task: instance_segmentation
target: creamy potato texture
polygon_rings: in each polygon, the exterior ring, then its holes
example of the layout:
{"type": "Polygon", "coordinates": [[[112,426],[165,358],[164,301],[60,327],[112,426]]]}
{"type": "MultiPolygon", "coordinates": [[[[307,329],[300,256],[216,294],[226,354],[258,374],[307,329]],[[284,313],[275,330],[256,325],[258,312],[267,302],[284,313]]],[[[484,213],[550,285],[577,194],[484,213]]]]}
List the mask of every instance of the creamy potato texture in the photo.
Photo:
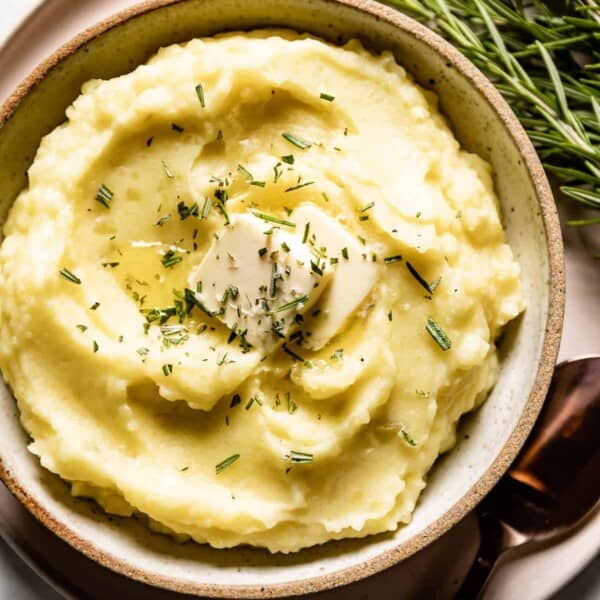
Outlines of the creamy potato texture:
{"type": "Polygon", "coordinates": [[[462,150],[436,106],[436,96],[419,88],[388,52],[375,57],[354,41],[342,48],[284,31],[262,31],[193,41],[161,50],[148,64],[121,78],[89,82],[67,112],[68,120],[44,139],[29,173],[29,183],[10,213],[0,254],[0,367],[13,389],[35,453],[45,467],[71,483],[73,494],[95,498],[109,513],[145,515],[155,527],[219,547],[249,544],[287,553],[330,540],[393,530],[409,521],[433,461],[454,444],[457,419],[483,401],[498,375],[495,341],[503,326],[523,309],[518,266],[503,236],[489,164],[462,150]]]}

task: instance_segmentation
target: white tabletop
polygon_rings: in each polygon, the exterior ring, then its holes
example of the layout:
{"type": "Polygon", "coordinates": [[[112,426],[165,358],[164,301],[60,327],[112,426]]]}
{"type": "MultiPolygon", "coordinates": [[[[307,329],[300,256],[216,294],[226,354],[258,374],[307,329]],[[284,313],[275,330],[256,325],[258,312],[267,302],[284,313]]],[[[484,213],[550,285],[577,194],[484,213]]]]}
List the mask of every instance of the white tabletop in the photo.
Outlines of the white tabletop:
{"type": "MultiPolygon", "coordinates": [[[[565,230],[567,257],[567,308],[566,323],[560,355],[561,359],[592,353],[600,354],[600,312],[599,308],[600,290],[600,262],[589,257],[591,253],[600,253],[600,228],[596,227],[585,231],[565,230]]],[[[521,560],[504,579],[513,579],[513,586],[504,582],[492,596],[496,600],[531,599],[526,582],[556,577],[559,582],[573,574],[563,567],[565,562],[580,563],[574,558],[591,547],[588,539],[587,546],[580,540],[574,539],[569,542],[521,560]]],[[[8,545],[0,540],[0,600],[60,600],[59,595],[18,557],[8,545]]],[[[600,600],[600,556],[556,595],[553,600],[600,600]]],[[[42,0],[0,0],[0,44],[26,14],[42,0]]],[[[12,79],[29,70],[40,59],[22,52],[10,58],[18,65],[13,74],[0,71],[0,104],[7,92],[18,82],[12,79]]],[[[77,3],[69,1],[64,3],[80,7],[95,5],[99,13],[112,12],[124,0],[97,0],[77,3]]],[[[377,589],[381,587],[374,581],[371,587],[367,582],[361,589],[360,598],[383,598],[377,589]]],[[[600,538],[600,515],[595,520],[593,535],[600,538]]],[[[55,39],[48,32],[50,50],[65,39],[55,39]]],[[[341,589],[335,596],[341,600],[350,597],[341,589]]],[[[561,212],[572,212],[573,208],[565,207],[561,212]]],[[[136,0],[125,0],[132,4],[136,0]]],[[[57,35],[65,35],[62,30],[57,35]]]]}

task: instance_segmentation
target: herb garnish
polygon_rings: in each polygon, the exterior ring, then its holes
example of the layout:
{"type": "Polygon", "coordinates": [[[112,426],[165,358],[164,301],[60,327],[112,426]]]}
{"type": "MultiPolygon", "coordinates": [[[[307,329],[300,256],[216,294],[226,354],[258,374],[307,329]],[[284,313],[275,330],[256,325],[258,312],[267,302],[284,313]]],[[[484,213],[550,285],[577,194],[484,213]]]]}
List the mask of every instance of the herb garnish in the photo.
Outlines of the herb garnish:
{"type": "Polygon", "coordinates": [[[99,348],[99,346],[96,340],[94,340],[93,343],[93,352],[96,353],[98,352],[99,348]]]}
{"type": "Polygon", "coordinates": [[[74,274],[66,268],[62,268],[59,272],[60,276],[61,276],[68,281],[73,283],[79,285],[82,283],[81,279],[74,274]]]}
{"type": "Polygon", "coordinates": [[[231,400],[230,404],[230,408],[233,408],[241,403],[241,398],[239,394],[234,394],[231,400]]]}
{"type": "Polygon", "coordinates": [[[362,208],[361,208],[359,212],[366,212],[375,206],[375,202],[370,202],[362,208]]]}
{"type": "Polygon", "coordinates": [[[404,428],[402,428],[400,432],[405,442],[412,447],[416,447],[417,445],[416,441],[408,434],[404,428]]]}
{"type": "Polygon", "coordinates": [[[431,318],[428,318],[426,329],[427,331],[440,347],[444,351],[448,351],[451,347],[451,341],[443,330],[438,323],[431,318]]]}
{"type": "Polygon", "coordinates": [[[349,258],[349,254],[348,249],[347,247],[343,247],[341,252],[344,259],[348,260],[349,258]]]}
{"type": "Polygon", "coordinates": [[[181,221],[185,220],[191,216],[198,217],[199,213],[199,208],[197,203],[195,201],[191,206],[187,206],[183,201],[180,201],[177,206],[178,213],[181,221]]]}
{"type": "Polygon", "coordinates": [[[183,261],[183,257],[178,254],[174,250],[170,250],[164,254],[161,260],[162,263],[165,268],[171,268],[183,261]]]}
{"type": "Polygon", "coordinates": [[[307,222],[305,225],[302,241],[302,243],[306,243],[307,240],[309,235],[310,227],[310,222],[307,222]]]}
{"type": "Polygon", "coordinates": [[[240,454],[234,454],[216,465],[215,467],[215,471],[217,475],[219,474],[228,467],[234,463],[240,458],[240,454]]]}
{"type": "Polygon", "coordinates": [[[406,264],[408,270],[415,279],[429,294],[433,294],[433,290],[430,285],[416,270],[411,264],[411,263],[407,261],[406,264]]]}
{"type": "Polygon", "coordinates": [[[332,102],[335,98],[335,97],[329,94],[325,93],[321,93],[320,96],[320,98],[329,102],[332,102]]]}
{"type": "Polygon", "coordinates": [[[295,463],[312,463],[315,456],[311,453],[303,452],[302,451],[290,450],[290,452],[284,456],[284,460],[288,462],[295,463]]]}
{"type": "Polygon", "coordinates": [[[394,255],[392,256],[384,257],[384,263],[389,264],[401,261],[403,256],[399,255],[394,255]]]}
{"type": "Polygon", "coordinates": [[[291,155],[286,155],[281,157],[281,160],[287,164],[292,165],[294,164],[295,160],[294,155],[290,154],[291,155]]]}
{"type": "Polygon", "coordinates": [[[180,133],[184,132],[184,128],[179,125],[178,124],[173,122],[171,126],[173,131],[180,133]]]}
{"type": "Polygon", "coordinates": [[[163,364],[162,367],[162,371],[165,376],[169,376],[173,371],[173,365],[171,364],[163,364]]]}
{"type": "Polygon", "coordinates": [[[157,226],[162,226],[168,222],[171,218],[171,214],[170,213],[160,218],[155,224],[157,226]]]}
{"type": "Polygon", "coordinates": [[[299,305],[306,303],[309,299],[309,295],[303,295],[291,301],[280,306],[273,310],[268,313],[270,315],[286,311],[299,305]]]}
{"type": "Polygon", "coordinates": [[[313,180],[308,182],[302,183],[301,183],[286,189],[285,188],[285,192],[291,192],[314,184],[313,180]]]}
{"type": "Polygon", "coordinates": [[[198,83],[195,88],[196,93],[200,103],[203,108],[205,108],[206,104],[205,103],[205,99],[203,87],[201,83],[198,83]]]}
{"type": "Polygon", "coordinates": [[[307,149],[311,147],[312,143],[300,137],[288,132],[282,133],[282,137],[292,144],[301,149],[307,149]]]}
{"type": "Polygon", "coordinates": [[[206,198],[202,209],[201,217],[202,219],[206,219],[209,215],[211,209],[211,205],[212,205],[210,198],[206,198]]]}
{"type": "Polygon", "coordinates": [[[110,202],[115,194],[103,183],[100,187],[96,194],[95,199],[108,209],[110,208],[110,202]]]}
{"type": "Polygon", "coordinates": [[[296,223],[289,221],[261,212],[253,211],[252,214],[257,217],[267,222],[271,222],[289,227],[294,228],[296,227],[296,223]]]}

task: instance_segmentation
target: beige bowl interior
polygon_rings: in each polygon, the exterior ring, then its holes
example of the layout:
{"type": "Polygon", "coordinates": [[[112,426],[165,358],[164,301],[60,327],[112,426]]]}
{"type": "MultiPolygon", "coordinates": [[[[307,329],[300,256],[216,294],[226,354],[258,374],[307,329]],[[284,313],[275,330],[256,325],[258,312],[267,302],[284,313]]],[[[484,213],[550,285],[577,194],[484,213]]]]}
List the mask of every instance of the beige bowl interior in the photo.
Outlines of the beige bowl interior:
{"type": "Polygon", "coordinates": [[[308,592],[346,583],[388,567],[426,545],[462,517],[480,500],[510,463],[532,425],[543,399],[557,352],[563,306],[562,250],[556,215],[548,186],[533,150],[505,103],[485,80],[465,59],[436,36],[390,9],[362,0],[184,0],[177,2],[149,2],[117,19],[83,35],[59,54],[63,59],[46,74],[53,61],[43,65],[5,107],[0,135],[0,217],[3,221],[17,194],[26,183],[26,173],[41,138],[63,120],[66,107],[77,97],[82,83],[91,78],[107,78],[126,73],[144,61],[162,46],[228,30],[281,26],[309,32],[335,42],[358,36],[371,50],[390,49],[421,84],[438,92],[442,108],[463,146],[492,162],[496,175],[496,183],[508,239],[522,267],[522,277],[528,309],[523,317],[509,328],[501,347],[503,366],[501,377],[486,405],[462,424],[457,448],[437,463],[411,524],[392,534],[328,544],[290,556],[273,555],[254,549],[215,550],[193,544],[178,545],[167,537],[151,533],[135,519],[108,518],[93,503],[71,498],[65,484],[40,468],[38,460],[26,451],[27,438],[21,428],[14,400],[3,384],[0,391],[0,455],[7,484],[38,518],[77,548],[111,568],[141,580],[173,589],[215,596],[266,596],[308,592]]]}

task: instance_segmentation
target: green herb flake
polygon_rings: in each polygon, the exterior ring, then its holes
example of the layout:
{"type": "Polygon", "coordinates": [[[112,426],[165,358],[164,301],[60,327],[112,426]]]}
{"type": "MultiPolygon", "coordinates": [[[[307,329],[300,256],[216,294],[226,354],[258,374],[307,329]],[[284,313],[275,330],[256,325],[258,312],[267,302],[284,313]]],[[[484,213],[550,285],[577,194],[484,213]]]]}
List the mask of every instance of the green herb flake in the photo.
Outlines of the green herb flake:
{"type": "Polygon", "coordinates": [[[173,122],[171,126],[173,131],[177,132],[178,133],[182,133],[184,132],[184,128],[176,123],[173,122]]]}
{"type": "Polygon", "coordinates": [[[293,165],[295,161],[295,159],[294,155],[290,154],[291,155],[286,155],[281,157],[281,160],[285,163],[291,165],[293,165]]]}
{"type": "Polygon", "coordinates": [[[241,403],[241,398],[239,394],[234,394],[232,397],[230,404],[230,408],[233,408],[237,406],[241,403]]]}
{"type": "Polygon", "coordinates": [[[341,252],[344,259],[347,260],[349,259],[349,252],[347,247],[343,247],[341,252]]]}
{"type": "Polygon", "coordinates": [[[410,273],[419,284],[430,294],[434,293],[430,285],[417,271],[408,260],[406,263],[407,268],[410,273]]]}
{"type": "Polygon", "coordinates": [[[436,321],[431,318],[428,318],[426,329],[427,331],[436,342],[443,351],[448,351],[451,347],[451,341],[447,335],[436,321]]]}
{"type": "Polygon", "coordinates": [[[284,312],[293,308],[297,307],[301,304],[305,304],[309,299],[309,295],[304,295],[297,298],[278,307],[272,311],[266,314],[272,315],[277,313],[284,312]]]}
{"type": "Polygon", "coordinates": [[[240,454],[234,454],[225,459],[216,465],[215,468],[216,475],[218,475],[234,463],[240,458],[240,454]]]}
{"type": "Polygon", "coordinates": [[[173,365],[171,364],[163,364],[162,367],[162,371],[164,375],[165,376],[169,376],[173,371],[173,365]]]}
{"type": "Polygon", "coordinates": [[[77,324],[76,327],[78,329],[82,332],[84,332],[89,328],[85,325],[81,324],[77,324]]]}
{"type": "Polygon", "coordinates": [[[368,211],[375,206],[375,202],[370,202],[362,208],[361,208],[359,212],[363,212],[363,213],[368,211]]]}
{"type": "Polygon", "coordinates": [[[257,217],[265,221],[274,223],[292,228],[296,228],[296,223],[267,214],[261,212],[253,211],[252,214],[257,217]]]}
{"type": "Polygon", "coordinates": [[[90,306],[90,310],[96,310],[100,307],[100,303],[98,302],[96,302],[90,306]]]}
{"type": "Polygon", "coordinates": [[[288,132],[282,133],[282,137],[295,146],[301,149],[307,149],[311,147],[312,143],[294,134],[288,132]]]}
{"type": "Polygon", "coordinates": [[[76,276],[76,275],[66,268],[62,268],[59,272],[60,277],[61,276],[68,281],[75,284],[80,285],[82,282],[80,278],[76,276]]]}
{"type": "Polygon", "coordinates": [[[300,464],[307,463],[313,463],[314,459],[314,455],[311,453],[303,452],[301,451],[291,450],[288,454],[284,455],[284,460],[287,462],[300,464]]]}
{"type": "MultiPolygon", "coordinates": [[[[198,83],[195,87],[196,94],[200,103],[204,109],[206,105],[205,100],[204,90],[203,87],[201,83],[198,83]]],[[[221,133],[221,130],[219,130],[219,133],[221,133]]],[[[219,139],[218,135],[216,139],[219,139]]],[[[222,133],[221,136],[222,138],[222,133]]]]}
{"type": "Polygon", "coordinates": [[[308,222],[305,224],[304,231],[302,241],[302,243],[306,243],[307,242],[310,230],[310,222],[308,222]]]}
{"type": "Polygon", "coordinates": [[[113,198],[114,194],[103,182],[98,190],[95,197],[96,200],[108,209],[110,209],[110,203],[113,198]]]}
{"type": "Polygon", "coordinates": [[[212,204],[210,199],[209,198],[205,198],[201,214],[201,218],[204,219],[208,218],[211,208],[212,204]]]}
{"type": "Polygon", "coordinates": [[[412,447],[416,447],[417,445],[416,441],[408,434],[404,428],[402,428],[400,432],[404,441],[410,446],[412,447]]]}
{"type": "Polygon", "coordinates": [[[284,191],[286,192],[290,192],[295,191],[300,189],[314,184],[314,181],[311,181],[307,182],[301,183],[291,187],[286,188],[284,191]]]}
{"type": "Polygon", "coordinates": [[[335,97],[335,96],[325,93],[320,93],[320,98],[326,101],[330,102],[334,101],[335,97]]]}
{"type": "Polygon", "coordinates": [[[169,250],[169,251],[165,253],[161,260],[162,263],[165,268],[171,268],[178,264],[182,262],[183,257],[173,250],[169,250]]]}
{"type": "Polygon", "coordinates": [[[171,218],[171,214],[170,213],[160,218],[155,224],[155,225],[160,226],[162,226],[169,222],[171,218]]]}
{"type": "Polygon", "coordinates": [[[384,257],[384,263],[386,264],[390,264],[402,261],[402,256],[400,255],[391,255],[393,256],[384,257]]]}
{"type": "Polygon", "coordinates": [[[99,348],[99,346],[96,340],[94,340],[93,343],[93,352],[96,353],[98,352],[99,348]]]}

